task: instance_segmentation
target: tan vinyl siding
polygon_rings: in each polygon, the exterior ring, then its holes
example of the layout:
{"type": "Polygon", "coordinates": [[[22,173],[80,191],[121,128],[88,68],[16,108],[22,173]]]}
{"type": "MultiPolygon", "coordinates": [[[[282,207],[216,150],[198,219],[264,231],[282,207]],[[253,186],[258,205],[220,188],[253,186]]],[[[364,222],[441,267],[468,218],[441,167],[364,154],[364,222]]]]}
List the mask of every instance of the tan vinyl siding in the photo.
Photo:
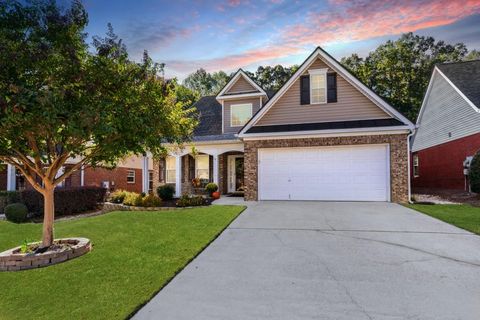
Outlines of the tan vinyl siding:
{"type": "Polygon", "coordinates": [[[432,80],[431,89],[427,97],[420,120],[418,129],[416,131],[412,147],[412,151],[417,151],[441,144],[480,132],[480,114],[475,111],[465,100],[447,81],[442,75],[436,73],[432,80]]]}
{"type": "MultiPolygon", "coordinates": [[[[289,89],[284,94],[259,121],[256,125],[269,125],[322,122],[360,120],[379,119],[392,118],[390,116],[344,79],[341,75],[337,73],[337,102],[333,103],[309,105],[300,105],[300,79],[297,79],[289,89]]],[[[321,60],[317,58],[303,75],[308,75],[308,70],[314,69],[329,68],[329,71],[334,71],[321,60]]]]}
{"type": "Polygon", "coordinates": [[[230,122],[230,106],[234,104],[243,104],[252,103],[252,115],[256,113],[259,110],[260,106],[260,98],[258,97],[251,97],[253,98],[248,98],[229,100],[224,100],[224,132],[227,133],[235,133],[239,132],[242,127],[231,127],[230,122]]]}
{"type": "Polygon", "coordinates": [[[254,92],[252,91],[258,92],[258,90],[253,87],[242,75],[238,79],[226,93],[229,94],[235,93],[250,92],[254,92]]]}

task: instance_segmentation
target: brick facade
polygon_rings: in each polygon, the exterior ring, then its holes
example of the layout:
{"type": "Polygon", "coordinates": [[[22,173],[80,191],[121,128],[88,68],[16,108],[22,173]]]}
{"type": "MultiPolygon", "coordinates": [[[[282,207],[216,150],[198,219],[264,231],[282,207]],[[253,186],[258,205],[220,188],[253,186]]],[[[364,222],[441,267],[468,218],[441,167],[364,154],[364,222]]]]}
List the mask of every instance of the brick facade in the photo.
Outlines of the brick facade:
{"type": "MultiPolygon", "coordinates": [[[[142,193],[142,169],[127,168],[123,167],[118,167],[112,170],[104,168],[98,167],[96,168],[86,168],[84,175],[84,186],[101,186],[104,181],[109,181],[110,185],[110,189],[120,189],[127,190],[133,192],[142,193]],[[130,169],[135,171],[135,183],[127,183],[127,173],[130,169]]],[[[80,171],[77,173],[80,174],[80,171]]]]}
{"type": "Polygon", "coordinates": [[[412,185],[415,190],[420,190],[424,189],[433,190],[445,189],[452,190],[469,190],[466,186],[466,178],[464,174],[463,162],[467,156],[472,156],[480,151],[480,133],[471,135],[415,152],[414,154],[418,156],[419,162],[419,174],[417,178],[412,175],[412,185]]]}
{"type": "Polygon", "coordinates": [[[258,148],[277,148],[300,147],[330,146],[351,145],[380,144],[390,144],[390,162],[391,172],[390,176],[391,186],[391,200],[394,202],[408,202],[408,163],[407,134],[399,134],[395,135],[373,135],[336,137],[314,138],[286,139],[245,141],[245,167],[244,171],[245,179],[245,199],[253,201],[258,200],[258,148]]]}

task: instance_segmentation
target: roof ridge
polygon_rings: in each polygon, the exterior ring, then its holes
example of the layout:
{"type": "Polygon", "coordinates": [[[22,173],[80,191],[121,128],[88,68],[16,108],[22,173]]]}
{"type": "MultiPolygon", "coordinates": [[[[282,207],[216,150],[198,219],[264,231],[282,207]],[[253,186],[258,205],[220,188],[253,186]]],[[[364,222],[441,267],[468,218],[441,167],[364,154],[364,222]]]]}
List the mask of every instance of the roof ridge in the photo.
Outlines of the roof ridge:
{"type": "Polygon", "coordinates": [[[443,65],[460,64],[474,62],[480,62],[480,59],[476,59],[472,60],[468,60],[458,61],[450,62],[436,63],[435,65],[439,66],[443,65]]]}

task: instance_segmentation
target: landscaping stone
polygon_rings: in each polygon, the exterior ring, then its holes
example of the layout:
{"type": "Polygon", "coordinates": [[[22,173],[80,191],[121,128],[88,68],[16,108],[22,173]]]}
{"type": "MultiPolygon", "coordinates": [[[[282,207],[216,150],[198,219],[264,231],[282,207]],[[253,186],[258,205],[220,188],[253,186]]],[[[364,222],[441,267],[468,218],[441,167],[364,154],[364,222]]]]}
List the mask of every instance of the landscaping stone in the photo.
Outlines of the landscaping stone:
{"type": "Polygon", "coordinates": [[[85,238],[67,238],[65,239],[58,239],[54,241],[61,244],[70,244],[71,246],[61,251],[47,251],[43,253],[36,254],[28,253],[24,254],[19,252],[21,248],[20,246],[0,253],[0,271],[16,271],[48,266],[69,260],[80,256],[90,251],[92,248],[90,240],[85,238]]]}

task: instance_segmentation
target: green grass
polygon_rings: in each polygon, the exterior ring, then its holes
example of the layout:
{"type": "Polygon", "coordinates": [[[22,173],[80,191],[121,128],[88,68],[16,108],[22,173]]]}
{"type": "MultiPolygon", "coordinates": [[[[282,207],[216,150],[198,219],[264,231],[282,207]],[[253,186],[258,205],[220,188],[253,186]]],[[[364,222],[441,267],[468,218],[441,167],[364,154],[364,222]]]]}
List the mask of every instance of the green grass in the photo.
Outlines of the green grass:
{"type": "Polygon", "coordinates": [[[425,205],[415,204],[413,205],[408,205],[408,207],[458,227],[480,235],[480,207],[474,207],[470,205],[425,205]]]}
{"type": "MultiPolygon", "coordinates": [[[[67,221],[55,222],[55,237],[71,237],[78,236],[90,238],[95,248],[89,253],[76,259],[45,268],[16,272],[0,272],[0,319],[124,319],[152,297],[158,291],[197,254],[211,242],[245,208],[238,206],[211,206],[211,207],[159,212],[115,212],[99,216],[67,221]]],[[[41,234],[41,224],[16,224],[0,221],[0,251],[19,245],[25,240],[38,240],[41,234]]]]}

